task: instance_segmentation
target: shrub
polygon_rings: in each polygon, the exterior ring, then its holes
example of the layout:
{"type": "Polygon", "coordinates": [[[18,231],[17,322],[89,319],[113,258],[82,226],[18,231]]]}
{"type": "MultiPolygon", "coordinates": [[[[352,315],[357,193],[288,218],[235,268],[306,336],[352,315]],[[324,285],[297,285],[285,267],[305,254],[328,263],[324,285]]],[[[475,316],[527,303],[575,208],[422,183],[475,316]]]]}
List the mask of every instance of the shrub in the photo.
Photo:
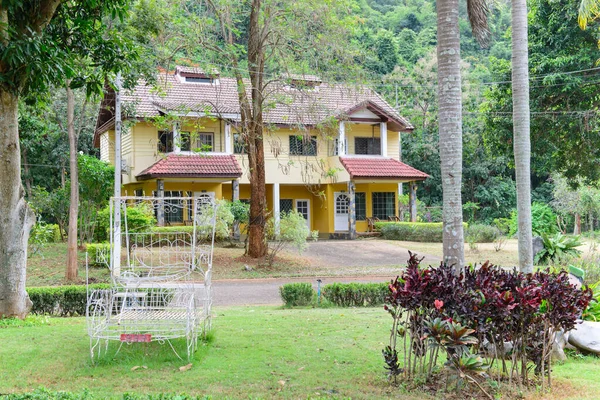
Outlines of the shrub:
{"type": "MultiPolygon", "coordinates": [[[[27,291],[33,304],[31,311],[32,314],[61,316],[82,316],[86,314],[87,298],[87,290],[85,285],[74,286],[40,287],[27,288],[27,291]]],[[[105,284],[96,284],[88,286],[90,290],[97,289],[109,289],[111,285],[105,284]]]]}
{"type": "Polygon", "coordinates": [[[565,257],[576,256],[582,253],[577,247],[581,246],[582,242],[579,236],[568,236],[558,233],[552,237],[542,234],[542,237],[544,248],[536,254],[534,262],[539,265],[545,265],[553,261],[559,261],[565,257]]]}
{"type": "Polygon", "coordinates": [[[491,243],[495,241],[498,237],[502,236],[501,231],[496,227],[483,224],[473,224],[468,226],[465,232],[465,237],[467,242],[480,243],[491,243]]]}
{"type": "Polygon", "coordinates": [[[388,283],[334,283],[323,286],[323,293],[325,299],[338,306],[343,307],[370,307],[383,305],[386,296],[388,291],[388,283]]]}
{"type": "MultiPolygon", "coordinates": [[[[420,242],[443,242],[443,223],[409,222],[375,222],[375,228],[380,231],[384,239],[420,242]]],[[[463,223],[464,230],[469,226],[465,223],[463,223]]]]}
{"type": "Polygon", "coordinates": [[[109,257],[110,257],[110,243],[91,243],[86,246],[86,250],[88,254],[88,259],[89,265],[94,266],[104,266],[108,267],[110,263],[109,257]]]}
{"type": "Polygon", "coordinates": [[[318,231],[310,231],[302,214],[294,210],[287,213],[282,213],[279,222],[279,232],[277,232],[275,219],[272,218],[267,221],[266,232],[267,236],[270,241],[267,257],[268,264],[272,265],[276,256],[281,250],[290,244],[296,248],[300,254],[307,248],[307,238],[311,237],[315,241],[318,237],[318,231]]]}
{"type": "Polygon", "coordinates": [[[291,284],[286,284],[280,287],[280,295],[286,307],[303,306],[310,305],[314,295],[314,291],[310,283],[289,283],[291,284]]]}
{"type": "MultiPolygon", "coordinates": [[[[532,231],[534,235],[541,236],[544,234],[550,235],[558,232],[557,216],[549,205],[542,203],[534,202],[531,207],[532,231]]],[[[509,235],[512,236],[517,233],[518,229],[517,211],[513,210],[511,214],[509,235]]]]}
{"type": "MultiPolygon", "coordinates": [[[[390,343],[383,351],[387,369],[392,374],[404,373],[405,377],[412,378],[423,373],[430,377],[437,361],[439,345],[431,339],[441,330],[455,330],[452,341],[445,340],[447,346],[471,335],[477,340],[469,340],[469,350],[477,350],[477,344],[489,343],[492,347],[484,353],[488,364],[498,363],[496,371],[500,374],[508,368],[503,342],[512,342],[511,358],[514,384],[530,384],[528,363],[533,363],[535,374],[543,376],[550,371],[550,354],[556,331],[573,329],[577,320],[592,298],[591,289],[581,290],[571,285],[566,271],[555,272],[539,271],[533,274],[525,274],[515,270],[509,271],[485,263],[479,269],[466,268],[456,273],[453,267],[443,264],[436,268],[421,268],[419,259],[412,252],[406,271],[390,283],[384,308],[393,318],[390,343]],[[398,358],[397,345],[409,350],[404,355],[403,366],[398,358]],[[453,327],[443,321],[450,321],[459,325],[453,327]]],[[[462,368],[460,362],[453,366],[462,368]]]]}
{"type": "Polygon", "coordinates": [[[29,238],[29,243],[30,256],[35,254],[39,252],[46,244],[56,242],[61,240],[60,236],[60,232],[58,229],[58,225],[54,224],[47,224],[40,220],[32,227],[29,238]]]}
{"type": "MultiPolygon", "coordinates": [[[[156,220],[153,209],[149,204],[141,202],[135,205],[127,206],[126,211],[121,213],[123,232],[126,225],[129,232],[142,232],[146,230],[149,230],[156,225],[156,220]]],[[[109,240],[110,222],[110,207],[108,205],[97,214],[97,226],[95,230],[95,239],[97,242],[101,242],[109,240]]]]}

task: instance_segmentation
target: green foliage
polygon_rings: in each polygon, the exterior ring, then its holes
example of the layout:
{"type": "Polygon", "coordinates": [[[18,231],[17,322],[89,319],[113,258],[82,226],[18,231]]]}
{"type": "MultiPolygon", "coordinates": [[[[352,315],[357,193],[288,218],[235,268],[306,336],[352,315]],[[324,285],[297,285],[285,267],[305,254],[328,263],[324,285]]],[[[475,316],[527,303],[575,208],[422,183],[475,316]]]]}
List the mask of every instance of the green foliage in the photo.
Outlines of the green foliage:
{"type": "Polygon", "coordinates": [[[110,262],[109,258],[110,250],[110,243],[91,243],[87,244],[86,248],[88,255],[88,259],[89,265],[98,267],[103,266],[108,267],[110,262]]]}
{"type": "Polygon", "coordinates": [[[322,290],[323,297],[335,305],[341,307],[374,307],[383,305],[385,298],[388,294],[388,283],[332,283],[324,286],[322,290]]]}
{"type": "Polygon", "coordinates": [[[235,219],[232,208],[231,203],[226,200],[217,200],[216,205],[217,209],[216,210],[215,238],[219,240],[224,240],[229,238],[231,229],[235,219]]]}
{"type": "MultiPolygon", "coordinates": [[[[443,236],[443,223],[438,223],[418,222],[414,223],[408,222],[375,222],[375,228],[380,231],[384,239],[421,242],[442,242],[443,236]]],[[[468,228],[468,224],[464,223],[462,228],[466,229],[468,228]]]]}
{"type": "Polygon", "coordinates": [[[239,200],[229,203],[230,210],[233,215],[235,222],[242,223],[247,223],[249,216],[249,204],[243,202],[239,200]]]}
{"type": "MultiPolygon", "coordinates": [[[[546,204],[534,202],[531,208],[532,231],[534,235],[541,236],[544,234],[549,235],[558,232],[557,217],[551,207],[546,204]]],[[[513,210],[511,214],[509,235],[512,236],[516,234],[518,230],[518,222],[517,211],[513,210]]]]}
{"type": "Polygon", "coordinates": [[[285,284],[279,288],[280,295],[286,307],[305,306],[310,305],[315,293],[310,283],[291,283],[289,284],[285,284]]]}
{"type": "Polygon", "coordinates": [[[593,291],[593,297],[585,311],[583,312],[582,317],[583,320],[592,321],[596,322],[600,321],[600,281],[593,284],[587,287],[593,291]]]}
{"type": "Polygon", "coordinates": [[[579,236],[569,236],[557,233],[553,236],[549,236],[544,233],[541,236],[543,241],[544,247],[541,251],[536,254],[534,263],[538,265],[543,265],[560,260],[565,257],[581,255],[581,250],[576,248],[583,244],[579,236]]]}
{"type": "Polygon", "coordinates": [[[57,224],[45,224],[40,218],[32,228],[29,237],[29,247],[30,251],[29,256],[33,255],[37,253],[48,243],[61,242],[60,231],[57,224]]]}
{"type": "MultiPolygon", "coordinates": [[[[114,185],[114,167],[92,156],[79,155],[78,160],[79,182],[79,191],[80,201],[78,226],[79,230],[79,240],[83,243],[89,243],[94,241],[96,227],[98,223],[98,218],[100,210],[107,206],[109,198],[112,194],[114,185]]],[[[102,241],[106,239],[101,232],[95,241],[102,241]]]]}
{"type": "Polygon", "coordinates": [[[466,218],[469,223],[473,223],[474,222],[476,213],[480,208],[479,204],[471,201],[469,201],[464,204],[463,205],[463,211],[466,215],[467,213],[468,218],[466,218]]]}
{"type": "Polygon", "coordinates": [[[502,236],[502,232],[496,227],[483,224],[469,224],[465,231],[465,237],[467,242],[482,243],[492,243],[501,236],[502,236]]]}
{"type": "MultiPolygon", "coordinates": [[[[129,232],[139,232],[150,231],[156,224],[156,219],[154,215],[154,212],[149,204],[142,202],[134,205],[129,205],[126,209],[121,211],[121,225],[124,230],[126,226],[129,232]]],[[[110,227],[110,207],[108,205],[98,212],[96,219],[95,239],[97,242],[108,241],[109,239],[110,227]]]]}
{"type": "MultiPolygon", "coordinates": [[[[86,286],[74,286],[40,287],[27,288],[27,291],[33,304],[31,311],[32,314],[62,316],[85,316],[86,312],[87,298],[87,291],[86,286]]],[[[97,289],[107,289],[111,286],[107,284],[97,284],[88,286],[90,290],[97,289]]]]}
{"type": "Polygon", "coordinates": [[[28,200],[29,203],[36,213],[41,216],[43,220],[54,222],[59,226],[59,234],[62,239],[62,234],[65,230],[68,222],[69,196],[70,186],[68,185],[63,188],[57,188],[49,192],[42,187],[38,186],[32,188],[32,192],[28,200]]]}
{"type": "MultiPolygon", "coordinates": [[[[581,30],[577,23],[578,0],[561,0],[549,2],[536,0],[529,3],[529,67],[532,74],[531,96],[531,112],[532,174],[545,178],[550,170],[562,173],[571,181],[579,175],[596,181],[600,175],[599,161],[600,157],[600,137],[596,133],[599,126],[597,117],[589,117],[588,112],[597,109],[598,80],[588,73],[559,73],[570,71],[579,71],[595,68],[600,57],[600,50],[597,45],[600,34],[597,29],[581,30]],[[567,112],[572,110],[582,111],[573,113],[567,112]]],[[[493,76],[491,80],[504,82],[491,86],[485,93],[486,101],[480,108],[485,124],[483,136],[490,154],[509,156],[513,153],[512,111],[511,70],[510,62],[490,58],[490,65],[493,76]]]]}

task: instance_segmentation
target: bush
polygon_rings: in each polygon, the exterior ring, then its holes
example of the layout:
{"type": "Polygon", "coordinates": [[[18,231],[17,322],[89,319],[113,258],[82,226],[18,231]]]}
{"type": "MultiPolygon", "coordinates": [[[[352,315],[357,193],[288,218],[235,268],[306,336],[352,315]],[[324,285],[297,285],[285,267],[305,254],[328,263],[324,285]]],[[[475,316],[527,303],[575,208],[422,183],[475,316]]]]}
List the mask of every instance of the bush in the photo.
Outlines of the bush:
{"type": "MultiPolygon", "coordinates": [[[[532,231],[534,235],[541,236],[544,234],[549,235],[557,233],[558,231],[557,217],[551,207],[543,203],[534,202],[531,207],[532,219],[532,231]]],[[[518,229],[517,211],[513,210],[511,214],[509,235],[512,236],[517,233],[518,229]]]]}
{"type": "MultiPolygon", "coordinates": [[[[420,242],[443,242],[443,223],[407,222],[375,222],[375,228],[380,231],[384,239],[420,242]]],[[[465,230],[469,225],[463,222],[463,226],[465,230]]]]}
{"type": "Polygon", "coordinates": [[[581,246],[582,242],[579,236],[568,236],[558,233],[552,237],[542,234],[542,237],[544,248],[536,254],[534,261],[535,264],[540,265],[547,265],[549,262],[558,261],[566,257],[578,256],[582,252],[576,248],[581,246]]]}
{"type": "MultiPolygon", "coordinates": [[[[74,286],[40,287],[27,288],[27,291],[33,304],[31,311],[32,314],[60,316],[83,316],[86,314],[87,298],[87,292],[85,285],[74,286]]],[[[109,289],[111,285],[105,284],[95,284],[89,286],[90,291],[96,289],[109,289]]]]}
{"type": "Polygon", "coordinates": [[[310,283],[289,283],[291,284],[286,284],[280,287],[280,295],[286,307],[302,306],[306,306],[310,304],[312,300],[315,293],[310,283]]]}
{"type": "Polygon", "coordinates": [[[287,213],[282,213],[279,222],[279,232],[277,232],[275,219],[272,218],[267,221],[266,230],[266,235],[270,241],[268,247],[267,261],[270,267],[272,265],[277,254],[290,243],[293,246],[301,253],[307,248],[307,239],[309,236],[315,241],[318,237],[318,231],[310,231],[302,214],[294,210],[287,213]]]}
{"type": "Polygon", "coordinates": [[[110,243],[91,243],[86,246],[86,250],[88,253],[88,261],[91,266],[104,266],[108,267],[110,263],[109,257],[110,257],[110,243]]]}
{"type": "Polygon", "coordinates": [[[323,286],[323,293],[325,299],[338,306],[343,307],[370,307],[379,306],[384,304],[384,300],[388,293],[388,283],[334,283],[323,286]]]}
{"type": "Polygon", "coordinates": [[[473,224],[468,226],[465,232],[465,237],[467,242],[480,243],[491,243],[501,236],[502,236],[502,232],[496,227],[483,224],[473,224]]]}
{"type": "Polygon", "coordinates": [[[435,337],[450,332],[444,346],[455,349],[448,353],[449,365],[461,370],[464,365],[453,358],[459,345],[465,351],[465,355],[476,355],[470,351],[488,350],[482,353],[488,365],[496,364],[497,372],[508,368],[502,343],[509,341],[513,343],[512,361],[516,375],[513,384],[535,382],[527,377],[530,371],[543,377],[550,372],[550,355],[555,333],[561,330],[568,331],[572,329],[592,298],[592,291],[578,289],[570,284],[568,272],[538,271],[532,274],[525,274],[515,270],[509,271],[485,263],[478,269],[466,267],[457,273],[452,266],[443,264],[438,267],[422,268],[416,255],[411,254],[406,271],[390,284],[384,308],[391,315],[393,320],[389,345],[383,351],[386,363],[385,367],[393,377],[403,372],[406,378],[426,373],[425,379],[430,378],[438,359],[439,342],[435,337]],[[403,364],[399,359],[397,348],[411,349],[403,354],[403,364]]]}
{"type": "Polygon", "coordinates": [[[35,254],[39,252],[46,244],[50,243],[61,242],[60,231],[57,224],[47,224],[40,220],[32,227],[30,234],[28,243],[30,251],[30,256],[35,254]]]}
{"type": "MultiPolygon", "coordinates": [[[[126,225],[129,232],[142,232],[146,230],[149,230],[156,225],[156,221],[152,207],[148,204],[143,202],[132,206],[128,206],[126,210],[126,222],[124,212],[121,213],[123,232],[126,225]]],[[[109,240],[110,222],[110,207],[108,205],[97,214],[97,225],[95,231],[95,239],[97,242],[101,242],[109,240]]]]}

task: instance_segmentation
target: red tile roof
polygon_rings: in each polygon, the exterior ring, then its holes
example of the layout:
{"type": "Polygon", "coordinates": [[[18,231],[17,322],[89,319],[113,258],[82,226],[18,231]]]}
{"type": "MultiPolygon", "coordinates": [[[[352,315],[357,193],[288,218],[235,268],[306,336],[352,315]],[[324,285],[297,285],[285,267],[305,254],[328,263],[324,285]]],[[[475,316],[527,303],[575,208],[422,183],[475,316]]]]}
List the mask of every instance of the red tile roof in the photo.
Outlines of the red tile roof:
{"type": "Polygon", "coordinates": [[[195,177],[210,178],[221,177],[225,178],[229,177],[233,178],[237,178],[242,175],[242,171],[234,155],[205,155],[196,154],[192,155],[174,154],[169,154],[136,176],[141,180],[154,178],[177,177],[195,177]]]}
{"type": "Polygon", "coordinates": [[[396,179],[423,180],[429,177],[429,175],[412,167],[392,158],[378,157],[340,157],[340,161],[353,179],[357,178],[368,179],[396,179]]]}

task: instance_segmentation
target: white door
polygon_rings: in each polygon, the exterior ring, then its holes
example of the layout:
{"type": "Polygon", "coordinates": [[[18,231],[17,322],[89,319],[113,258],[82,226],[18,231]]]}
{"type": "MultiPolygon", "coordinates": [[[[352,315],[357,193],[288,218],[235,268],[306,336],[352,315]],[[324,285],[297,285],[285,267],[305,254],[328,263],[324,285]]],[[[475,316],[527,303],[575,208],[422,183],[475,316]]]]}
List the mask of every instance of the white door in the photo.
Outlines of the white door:
{"type": "Polygon", "coordinates": [[[348,231],[348,206],[350,201],[349,197],[346,193],[342,193],[336,192],[334,195],[334,210],[335,214],[334,219],[334,225],[335,231],[348,231]]]}
{"type": "Polygon", "coordinates": [[[310,216],[310,200],[302,199],[297,199],[296,201],[295,199],[296,207],[296,211],[302,215],[305,219],[309,230],[311,229],[310,216]]]}

